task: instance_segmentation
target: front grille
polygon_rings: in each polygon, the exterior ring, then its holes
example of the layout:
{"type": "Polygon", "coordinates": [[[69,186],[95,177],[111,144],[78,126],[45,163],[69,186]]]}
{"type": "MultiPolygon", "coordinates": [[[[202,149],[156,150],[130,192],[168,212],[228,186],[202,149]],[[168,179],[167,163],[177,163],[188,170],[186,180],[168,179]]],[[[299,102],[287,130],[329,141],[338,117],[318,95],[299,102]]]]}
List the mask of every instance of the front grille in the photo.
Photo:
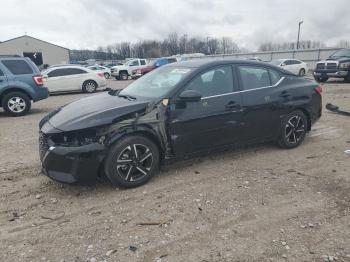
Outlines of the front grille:
{"type": "Polygon", "coordinates": [[[335,63],[327,63],[327,69],[328,69],[332,70],[337,69],[337,64],[335,63]]]}
{"type": "Polygon", "coordinates": [[[325,69],[325,64],[323,63],[318,63],[317,65],[317,69],[325,69]]]}
{"type": "Polygon", "coordinates": [[[48,139],[47,135],[46,135],[42,132],[40,132],[39,135],[39,151],[40,159],[42,162],[44,155],[45,157],[45,154],[49,148],[48,139]]]}
{"type": "Polygon", "coordinates": [[[325,62],[327,63],[320,62],[322,63],[317,63],[316,69],[325,70],[337,70],[338,65],[336,64],[338,63],[332,62],[325,62]]]}

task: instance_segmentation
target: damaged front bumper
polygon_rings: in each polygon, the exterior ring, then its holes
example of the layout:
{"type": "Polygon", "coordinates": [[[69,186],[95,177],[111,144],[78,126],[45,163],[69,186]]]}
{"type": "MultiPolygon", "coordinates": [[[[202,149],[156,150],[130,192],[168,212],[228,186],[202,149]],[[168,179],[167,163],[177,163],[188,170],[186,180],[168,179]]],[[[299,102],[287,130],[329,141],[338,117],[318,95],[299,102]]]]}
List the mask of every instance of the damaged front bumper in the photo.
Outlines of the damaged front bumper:
{"type": "Polygon", "coordinates": [[[85,185],[91,185],[95,183],[98,176],[100,167],[106,153],[106,149],[104,145],[99,143],[94,143],[86,145],[72,147],[50,145],[43,137],[44,135],[40,133],[39,145],[40,143],[40,155],[42,163],[42,170],[44,174],[52,179],[63,183],[85,185]]]}

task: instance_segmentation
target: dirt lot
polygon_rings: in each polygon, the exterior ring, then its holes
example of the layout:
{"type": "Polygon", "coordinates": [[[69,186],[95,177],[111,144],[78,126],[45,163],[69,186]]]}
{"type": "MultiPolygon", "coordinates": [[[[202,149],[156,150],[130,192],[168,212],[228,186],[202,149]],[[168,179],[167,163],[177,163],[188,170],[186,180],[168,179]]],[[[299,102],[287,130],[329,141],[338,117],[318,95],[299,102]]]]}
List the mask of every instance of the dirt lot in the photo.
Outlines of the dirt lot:
{"type": "MultiPolygon", "coordinates": [[[[63,185],[51,181],[40,173],[37,145],[38,121],[47,113],[56,107],[86,95],[80,94],[72,94],[51,97],[34,105],[31,114],[18,118],[8,118],[0,111],[0,261],[209,261],[350,261],[350,156],[344,155],[344,150],[350,149],[350,118],[333,114],[324,110],[322,119],[315,125],[302,146],[293,150],[282,150],[270,144],[230,151],[194,159],[163,167],[161,174],[144,186],[131,190],[119,190],[102,181],[92,188],[63,185]],[[138,225],[150,222],[161,225],[138,225]]],[[[333,82],[324,85],[324,104],[330,101],[350,111],[350,84],[333,82]]],[[[119,87],[128,83],[110,80],[111,86],[119,87]]]]}

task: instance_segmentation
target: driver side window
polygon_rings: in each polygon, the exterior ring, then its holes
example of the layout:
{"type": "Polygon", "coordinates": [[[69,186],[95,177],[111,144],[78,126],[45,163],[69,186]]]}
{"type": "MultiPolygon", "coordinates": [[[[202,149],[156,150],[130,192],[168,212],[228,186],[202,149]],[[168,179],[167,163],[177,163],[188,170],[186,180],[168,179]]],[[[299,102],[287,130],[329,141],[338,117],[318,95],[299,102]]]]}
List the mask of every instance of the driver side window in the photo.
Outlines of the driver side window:
{"type": "Polygon", "coordinates": [[[131,66],[138,66],[139,65],[139,61],[137,60],[133,61],[132,61],[130,65],[131,66]]]}
{"type": "Polygon", "coordinates": [[[233,75],[231,66],[225,66],[212,69],[201,74],[192,80],[188,85],[185,90],[193,90],[199,92],[203,98],[211,96],[219,95],[233,92],[233,75]]]}

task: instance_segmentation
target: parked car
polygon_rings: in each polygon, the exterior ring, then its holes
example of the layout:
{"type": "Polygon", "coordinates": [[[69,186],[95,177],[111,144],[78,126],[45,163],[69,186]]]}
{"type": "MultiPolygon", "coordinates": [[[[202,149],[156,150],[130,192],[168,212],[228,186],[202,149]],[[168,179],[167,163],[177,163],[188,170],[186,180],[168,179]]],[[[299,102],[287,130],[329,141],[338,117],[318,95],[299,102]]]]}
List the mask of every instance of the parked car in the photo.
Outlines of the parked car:
{"type": "Polygon", "coordinates": [[[40,121],[40,153],[44,174],[55,180],[67,183],[89,184],[96,180],[99,171],[103,171],[113,184],[125,187],[134,187],[142,185],[157,173],[160,163],[171,158],[178,159],[197,153],[231,145],[243,144],[262,141],[276,141],[283,148],[291,149],[300,145],[311,127],[321,116],[321,89],[314,81],[297,76],[287,71],[269,64],[246,60],[220,60],[214,61],[192,60],[187,62],[175,63],[164,66],[138,79],[122,90],[116,90],[84,98],[57,109],[40,121]]]}
{"type": "Polygon", "coordinates": [[[341,49],[332,54],[330,57],[317,63],[313,74],[316,81],[320,82],[324,82],[331,78],[343,78],[345,81],[350,82],[350,49],[341,49]]]}
{"type": "Polygon", "coordinates": [[[99,65],[95,65],[93,66],[88,66],[87,68],[94,71],[98,71],[103,73],[105,78],[108,79],[110,78],[111,74],[111,69],[107,67],[99,65]]]}
{"type": "Polygon", "coordinates": [[[136,79],[140,77],[161,66],[171,63],[177,62],[177,59],[174,57],[165,58],[167,57],[163,58],[160,58],[156,59],[148,64],[146,67],[138,69],[134,69],[132,72],[131,78],[134,79],[136,79]]]}
{"type": "Polygon", "coordinates": [[[105,67],[112,68],[114,66],[123,65],[123,63],[119,62],[113,62],[115,63],[110,63],[106,65],[104,65],[105,67]]]}
{"type": "Polygon", "coordinates": [[[51,66],[48,64],[43,64],[38,67],[40,71],[43,71],[49,68],[51,66]]]}
{"type": "Polygon", "coordinates": [[[0,107],[2,107],[9,116],[23,116],[31,109],[31,101],[35,102],[47,98],[49,94],[47,88],[43,85],[43,81],[38,68],[29,58],[23,57],[0,56],[0,107]]]}
{"type": "Polygon", "coordinates": [[[50,93],[56,92],[73,91],[82,91],[86,93],[91,93],[95,92],[97,88],[106,87],[107,83],[103,72],[95,72],[87,68],[79,66],[66,65],[66,66],[57,67],[53,67],[47,70],[42,73],[45,85],[48,87],[50,93]]]}
{"type": "Polygon", "coordinates": [[[272,59],[271,64],[282,67],[286,70],[300,76],[304,76],[308,71],[308,67],[307,63],[304,62],[296,59],[279,59],[277,60],[273,60],[272,59]]]}
{"type": "Polygon", "coordinates": [[[115,66],[111,68],[111,72],[112,76],[116,78],[118,80],[126,80],[132,75],[132,71],[146,67],[147,61],[146,59],[131,59],[123,65],[115,66]]]}

